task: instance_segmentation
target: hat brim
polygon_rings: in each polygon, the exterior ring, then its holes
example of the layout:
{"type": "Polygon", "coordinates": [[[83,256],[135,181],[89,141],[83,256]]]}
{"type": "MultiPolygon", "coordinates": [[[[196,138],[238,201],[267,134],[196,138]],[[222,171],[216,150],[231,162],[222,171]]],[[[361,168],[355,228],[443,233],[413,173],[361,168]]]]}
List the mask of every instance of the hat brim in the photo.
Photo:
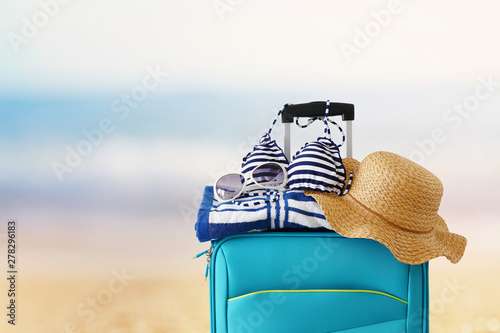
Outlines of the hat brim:
{"type": "MultiPolygon", "coordinates": [[[[465,237],[449,232],[445,222],[439,215],[435,215],[431,224],[435,226],[430,232],[417,232],[399,227],[368,210],[348,194],[344,196],[339,196],[333,193],[310,191],[305,191],[306,195],[312,196],[320,205],[331,227],[342,236],[350,238],[363,238],[372,239],[385,245],[399,261],[409,264],[420,264],[440,256],[445,256],[453,263],[457,263],[463,256],[467,241],[465,237]]],[[[359,162],[353,159],[347,158],[343,161],[346,168],[346,174],[358,170],[359,162]]]]}

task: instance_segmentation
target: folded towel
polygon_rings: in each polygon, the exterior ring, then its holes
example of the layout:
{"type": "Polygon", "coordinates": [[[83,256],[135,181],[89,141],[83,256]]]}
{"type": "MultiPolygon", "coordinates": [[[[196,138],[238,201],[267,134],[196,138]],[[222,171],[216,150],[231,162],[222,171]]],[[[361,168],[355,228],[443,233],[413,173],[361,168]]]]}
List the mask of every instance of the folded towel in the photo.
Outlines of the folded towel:
{"type": "Polygon", "coordinates": [[[291,190],[284,191],[268,190],[259,190],[253,191],[246,196],[230,202],[221,203],[214,199],[213,186],[206,186],[200,207],[195,228],[197,237],[200,242],[222,238],[237,234],[255,231],[290,228],[303,228],[318,229],[323,228],[332,229],[324,216],[320,206],[312,197],[304,195],[303,191],[291,190]]]}

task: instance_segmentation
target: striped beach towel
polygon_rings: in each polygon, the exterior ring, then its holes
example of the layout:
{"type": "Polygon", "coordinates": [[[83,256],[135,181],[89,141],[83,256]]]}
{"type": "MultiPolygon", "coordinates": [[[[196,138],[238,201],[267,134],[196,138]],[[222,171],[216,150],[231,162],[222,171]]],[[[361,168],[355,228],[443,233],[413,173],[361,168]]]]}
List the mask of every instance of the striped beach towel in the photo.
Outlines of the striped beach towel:
{"type": "Polygon", "coordinates": [[[332,230],[319,205],[312,197],[306,195],[301,191],[294,191],[290,190],[280,191],[264,190],[261,194],[242,200],[246,205],[240,203],[230,202],[220,203],[214,199],[212,186],[206,186],[198,214],[196,226],[196,235],[200,242],[218,239],[241,233],[279,229],[296,228],[320,229],[324,228],[332,230]]]}

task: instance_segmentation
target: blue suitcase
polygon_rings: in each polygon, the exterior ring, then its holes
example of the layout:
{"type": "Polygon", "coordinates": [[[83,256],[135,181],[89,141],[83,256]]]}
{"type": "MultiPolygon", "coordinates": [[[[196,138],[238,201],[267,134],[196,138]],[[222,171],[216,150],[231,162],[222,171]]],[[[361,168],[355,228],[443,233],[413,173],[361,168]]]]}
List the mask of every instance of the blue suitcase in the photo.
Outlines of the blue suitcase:
{"type": "MultiPolygon", "coordinates": [[[[209,265],[211,328],[211,333],[328,333],[333,332],[356,333],[425,333],[429,332],[428,283],[428,264],[410,265],[399,262],[386,247],[375,241],[367,239],[349,239],[331,231],[269,231],[236,235],[213,241],[208,253],[209,265]]],[[[290,160],[290,124],[296,117],[320,117],[324,115],[326,102],[313,102],[308,104],[287,105],[283,110],[281,119],[285,126],[284,152],[290,160]]],[[[346,157],[352,157],[352,122],[354,118],[354,108],[353,104],[331,103],[331,115],[341,115],[346,124],[346,157]]]]}
{"type": "Polygon", "coordinates": [[[428,264],[410,265],[399,262],[386,247],[375,241],[366,239],[349,239],[332,232],[264,232],[236,235],[212,242],[212,247],[209,253],[209,264],[211,333],[255,333],[298,332],[317,333],[336,332],[355,333],[428,332],[428,264]]]}

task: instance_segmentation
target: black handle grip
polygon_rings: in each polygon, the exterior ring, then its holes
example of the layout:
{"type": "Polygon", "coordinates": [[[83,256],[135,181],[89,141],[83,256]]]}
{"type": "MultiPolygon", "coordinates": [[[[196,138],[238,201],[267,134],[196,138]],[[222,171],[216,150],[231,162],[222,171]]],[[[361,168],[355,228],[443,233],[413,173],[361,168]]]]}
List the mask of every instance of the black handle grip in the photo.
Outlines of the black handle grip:
{"type": "MultiPolygon", "coordinates": [[[[324,116],[326,108],[326,101],[316,101],[318,102],[313,102],[301,104],[289,104],[285,106],[282,112],[281,118],[283,123],[292,123],[295,117],[313,117],[324,116]]],[[[345,103],[330,102],[329,115],[342,115],[342,120],[346,121],[350,121],[354,120],[354,105],[345,103]]]]}

